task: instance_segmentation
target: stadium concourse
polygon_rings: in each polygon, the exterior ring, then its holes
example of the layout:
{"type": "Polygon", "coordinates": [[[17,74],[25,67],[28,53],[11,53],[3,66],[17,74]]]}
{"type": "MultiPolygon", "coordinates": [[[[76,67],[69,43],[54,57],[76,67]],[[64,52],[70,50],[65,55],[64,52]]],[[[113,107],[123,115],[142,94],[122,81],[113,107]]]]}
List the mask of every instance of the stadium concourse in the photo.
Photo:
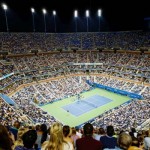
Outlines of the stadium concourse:
{"type": "MultiPolygon", "coordinates": [[[[38,128],[42,124],[46,124],[48,128],[55,122],[59,122],[54,116],[42,110],[39,106],[44,104],[51,103],[55,101],[60,101],[65,97],[69,97],[80,94],[84,91],[90,91],[92,87],[85,80],[96,83],[141,95],[144,99],[134,99],[125,104],[103,113],[92,119],[90,123],[94,126],[95,134],[98,134],[99,128],[104,128],[109,125],[114,125],[116,136],[122,131],[130,132],[133,127],[137,130],[136,138],[141,144],[145,141],[144,137],[148,137],[147,131],[150,124],[150,40],[150,32],[134,31],[129,31],[127,32],[87,33],[44,34],[42,33],[0,33],[1,52],[0,67],[0,89],[1,93],[6,95],[14,101],[15,105],[9,104],[4,98],[0,97],[0,123],[5,126],[9,127],[10,132],[15,124],[15,128],[22,126],[27,126],[31,128],[35,127],[40,132],[45,133],[38,128]]],[[[42,146],[38,143],[37,143],[39,148],[42,146]]],[[[16,136],[16,132],[12,132],[15,136],[16,136]]],[[[142,146],[146,148],[146,144],[142,146]]],[[[61,121],[60,124],[64,125],[61,121]]]]}

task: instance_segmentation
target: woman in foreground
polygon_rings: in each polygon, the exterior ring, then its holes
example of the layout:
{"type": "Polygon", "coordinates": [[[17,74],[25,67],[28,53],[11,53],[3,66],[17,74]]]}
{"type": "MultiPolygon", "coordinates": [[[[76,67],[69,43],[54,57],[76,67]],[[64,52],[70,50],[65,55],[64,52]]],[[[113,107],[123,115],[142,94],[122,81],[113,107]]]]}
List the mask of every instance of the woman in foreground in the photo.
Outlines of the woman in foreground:
{"type": "Polygon", "coordinates": [[[73,145],[72,143],[68,142],[66,142],[63,138],[63,134],[62,125],[59,123],[57,122],[53,124],[50,129],[50,140],[43,143],[42,148],[42,150],[74,150],[73,145]]]}

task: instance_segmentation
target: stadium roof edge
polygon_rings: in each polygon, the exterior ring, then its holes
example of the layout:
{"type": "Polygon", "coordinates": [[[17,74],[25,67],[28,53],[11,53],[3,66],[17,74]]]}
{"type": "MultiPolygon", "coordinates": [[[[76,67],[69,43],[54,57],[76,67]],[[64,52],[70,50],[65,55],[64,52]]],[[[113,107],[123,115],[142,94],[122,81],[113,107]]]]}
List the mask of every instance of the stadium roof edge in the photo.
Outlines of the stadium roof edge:
{"type": "MultiPolygon", "coordinates": [[[[118,32],[142,32],[143,30],[129,30],[129,31],[109,31],[109,32],[107,31],[105,32],[103,31],[103,32],[88,32],[88,33],[118,33],[118,32]]],[[[30,34],[45,34],[45,32],[35,32],[35,33],[34,32],[9,32],[9,33],[8,32],[0,32],[0,33],[8,33],[8,34],[11,34],[11,33],[20,33],[21,35],[22,33],[26,33],[27,34],[27,33],[30,33],[30,34]]],[[[63,32],[62,33],[53,33],[53,32],[47,32],[46,34],[73,34],[73,33],[76,33],[76,32],[65,32],[63,33],[63,32]]],[[[87,32],[77,32],[77,34],[87,33],[87,32]]],[[[150,18],[149,18],[150,19],[150,18]]]]}

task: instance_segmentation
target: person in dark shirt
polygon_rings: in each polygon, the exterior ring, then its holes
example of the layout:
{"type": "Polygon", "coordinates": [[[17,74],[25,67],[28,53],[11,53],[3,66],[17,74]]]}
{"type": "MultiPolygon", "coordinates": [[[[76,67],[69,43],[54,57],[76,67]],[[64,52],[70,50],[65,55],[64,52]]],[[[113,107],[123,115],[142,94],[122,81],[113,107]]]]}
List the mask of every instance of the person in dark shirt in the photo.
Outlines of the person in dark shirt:
{"type": "Polygon", "coordinates": [[[12,132],[15,138],[16,141],[17,139],[18,130],[20,127],[20,122],[19,121],[15,121],[13,127],[10,127],[10,132],[12,132]]]}
{"type": "Polygon", "coordinates": [[[12,144],[7,130],[6,127],[0,124],[0,150],[12,150],[11,145],[12,147],[12,144]]]}
{"type": "Polygon", "coordinates": [[[78,139],[77,138],[76,145],[76,150],[102,150],[102,146],[101,142],[96,140],[92,137],[93,133],[93,128],[92,124],[88,123],[87,122],[84,126],[83,131],[84,129],[84,134],[82,138],[78,139]]]}
{"type": "Polygon", "coordinates": [[[103,150],[105,148],[114,149],[115,149],[115,148],[117,145],[117,138],[113,137],[114,133],[114,129],[113,126],[107,126],[107,135],[101,137],[100,140],[103,146],[103,150]]]}
{"type": "Polygon", "coordinates": [[[37,134],[35,130],[30,130],[26,132],[25,132],[22,137],[23,143],[24,146],[17,146],[16,145],[15,150],[35,150],[34,146],[37,138],[37,134]]]}

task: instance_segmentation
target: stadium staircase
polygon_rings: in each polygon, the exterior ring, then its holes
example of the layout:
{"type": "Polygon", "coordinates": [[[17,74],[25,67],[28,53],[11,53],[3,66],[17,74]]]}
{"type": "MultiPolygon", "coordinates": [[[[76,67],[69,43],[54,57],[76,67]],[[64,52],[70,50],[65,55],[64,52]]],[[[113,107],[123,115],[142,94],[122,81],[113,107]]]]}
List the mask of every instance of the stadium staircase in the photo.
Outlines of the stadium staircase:
{"type": "Polygon", "coordinates": [[[147,87],[146,85],[141,91],[139,94],[141,95],[143,93],[147,87]]]}
{"type": "MultiPolygon", "coordinates": [[[[34,84],[33,87],[34,88],[36,92],[34,92],[38,94],[45,100],[43,101],[49,102],[47,100],[39,91],[35,86],[34,84]]],[[[36,98],[37,98],[37,97],[36,96],[36,98]]]]}
{"type": "Polygon", "coordinates": [[[136,84],[134,84],[130,90],[127,92],[131,92],[136,86],[136,84]]]}
{"type": "Polygon", "coordinates": [[[14,67],[17,71],[18,73],[19,71],[19,70],[17,66],[16,65],[16,64],[12,58],[11,60],[14,67]]]}
{"type": "Polygon", "coordinates": [[[137,130],[149,130],[150,126],[150,119],[147,120],[141,124],[141,125],[137,127],[137,130]]]}
{"type": "Polygon", "coordinates": [[[29,70],[30,70],[30,69],[25,60],[23,58],[23,62],[29,70]]]}

